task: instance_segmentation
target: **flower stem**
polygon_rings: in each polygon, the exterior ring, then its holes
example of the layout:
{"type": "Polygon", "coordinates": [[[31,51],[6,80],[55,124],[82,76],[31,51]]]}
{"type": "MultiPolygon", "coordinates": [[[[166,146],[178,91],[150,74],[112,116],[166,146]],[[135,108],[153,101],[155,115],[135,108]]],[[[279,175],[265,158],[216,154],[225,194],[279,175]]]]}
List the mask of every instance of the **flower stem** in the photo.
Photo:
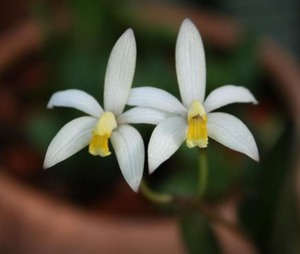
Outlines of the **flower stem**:
{"type": "MultiPolygon", "coordinates": [[[[187,198],[188,197],[180,197],[174,196],[167,194],[162,194],[154,191],[150,189],[145,180],[142,180],[140,187],[140,191],[146,198],[155,203],[162,204],[169,204],[171,203],[176,204],[182,207],[195,208],[210,220],[211,222],[216,223],[216,222],[221,224],[229,230],[230,230],[234,233],[238,234],[242,234],[242,231],[239,226],[226,220],[216,212],[214,208],[207,205],[201,201],[187,198]]],[[[205,175],[199,183],[199,194],[203,195],[206,188],[207,182],[207,175],[208,171],[206,154],[205,151],[200,151],[200,165],[201,169],[200,172],[203,172],[199,175],[205,175]]],[[[201,179],[199,176],[199,180],[201,179]]]]}
{"type": "Polygon", "coordinates": [[[173,200],[173,196],[166,194],[162,194],[154,191],[149,188],[149,187],[143,179],[140,186],[140,190],[141,192],[146,198],[155,203],[171,203],[173,200]]]}
{"type": "Polygon", "coordinates": [[[199,168],[198,177],[198,196],[201,200],[202,199],[204,195],[207,188],[208,180],[208,167],[206,150],[202,149],[200,149],[199,154],[199,165],[198,170],[199,168]]]}

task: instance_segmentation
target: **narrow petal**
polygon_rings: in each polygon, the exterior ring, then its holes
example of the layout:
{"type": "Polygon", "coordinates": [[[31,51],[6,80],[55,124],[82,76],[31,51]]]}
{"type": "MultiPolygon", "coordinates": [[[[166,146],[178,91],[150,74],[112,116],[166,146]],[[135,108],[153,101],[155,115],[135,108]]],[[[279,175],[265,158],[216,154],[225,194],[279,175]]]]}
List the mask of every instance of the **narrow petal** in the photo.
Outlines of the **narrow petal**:
{"type": "Polygon", "coordinates": [[[173,113],[179,114],[185,116],[187,111],[186,109],[178,99],[171,94],[161,89],[152,87],[140,87],[138,88],[133,88],[130,93],[127,104],[133,106],[148,107],[163,110],[168,112],[173,113]]]}
{"type": "Polygon", "coordinates": [[[177,77],[181,96],[183,104],[187,107],[189,107],[193,100],[198,100],[202,103],[204,99],[206,83],[206,74],[205,55],[202,40],[200,35],[197,29],[193,23],[189,19],[185,19],[182,24],[179,33],[177,40],[176,47],[176,65],[177,77]]]}
{"type": "Polygon", "coordinates": [[[178,116],[168,118],[160,123],[154,130],[151,136],[149,143],[148,150],[149,172],[150,173],[154,172],[161,164],[172,156],[178,149],[184,141],[186,137],[187,128],[187,124],[185,118],[178,116]]]}
{"type": "Polygon", "coordinates": [[[120,125],[117,130],[112,133],[111,139],[112,145],[115,151],[118,162],[123,175],[125,179],[131,188],[137,193],[142,177],[143,173],[145,153],[143,140],[141,136],[138,131],[134,128],[128,125],[120,125]]]}
{"type": "Polygon", "coordinates": [[[150,108],[139,107],[135,107],[123,113],[119,116],[117,120],[119,124],[139,124],[143,123],[148,124],[152,124],[156,125],[170,115],[168,112],[156,109],[150,108]]]}
{"type": "Polygon", "coordinates": [[[83,91],[75,89],[70,89],[68,90],[60,91],[53,94],[49,101],[48,105],[47,106],[48,108],[59,107],[69,107],[77,109],[97,118],[100,116],[103,111],[103,110],[99,104],[94,97],[83,91]]]}
{"type": "Polygon", "coordinates": [[[106,111],[110,111],[116,115],[119,115],[123,110],[127,101],[134,75],[136,60],[136,44],[134,36],[132,29],[128,29],[118,40],[113,48],[109,59],[105,77],[104,98],[104,107],[106,111]]]}
{"type": "Polygon", "coordinates": [[[68,158],[82,149],[87,146],[91,138],[93,128],[95,127],[97,121],[94,117],[85,116],[83,117],[77,118],[71,121],[64,126],[62,128],[53,139],[50,144],[47,150],[44,162],[44,168],[48,168],[53,166],[58,163],[68,158]]]}
{"type": "Polygon", "coordinates": [[[243,153],[247,155],[254,160],[258,162],[259,160],[259,155],[256,143],[253,136],[247,127],[244,123],[234,116],[229,114],[217,112],[218,113],[212,113],[208,114],[208,124],[207,122],[208,130],[208,134],[211,138],[228,147],[233,150],[243,153]]]}
{"type": "Polygon", "coordinates": [[[258,103],[254,96],[252,94],[247,88],[239,86],[229,85],[225,85],[212,91],[207,97],[204,103],[204,105],[206,112],[207,113],[226,105],[233,103],[251,103],[256,104],[258,103]]]}

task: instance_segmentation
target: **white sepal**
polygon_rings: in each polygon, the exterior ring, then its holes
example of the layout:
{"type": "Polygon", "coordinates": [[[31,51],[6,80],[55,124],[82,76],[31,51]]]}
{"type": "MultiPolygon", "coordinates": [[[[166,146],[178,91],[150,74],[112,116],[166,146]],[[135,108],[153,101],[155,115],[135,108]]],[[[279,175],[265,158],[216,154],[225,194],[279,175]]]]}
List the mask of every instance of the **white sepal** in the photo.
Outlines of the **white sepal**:
{"type": "Polygon", "coordinates": [[[134,36],[132,29],[127,29],[123,34],[118,40],[113,48],[109,58],[105,76],[104,95],[104,109],[115,114],[116,116],[123,112],[130,90],[132,83],[134,75],[136,60],[136,44],[134,36]]]}
{"type": "Polygon", "coordinates": [[[259,162],[259,155],[256,143],[252,134],[244,123],[240,120],[234,116],[226,113],[215,112],[217,113],[209,113],[207,116],[208,120],[207,124],[208,132],[209,137],[229,148],[247,155],[255,161],[259,162]]]}
{"type": "Polygon", "coordinates": [[[45,169],[51,167],[60,162],[68,158],[82,149],[87,146],[91,139],[92,131],[95,126],[97,121],[95,118],[88,116],[77,118],[69,122],[61,128],[61,129],[56,135],[51,142],[47,150],[43,166],[45,169]]]}
{"type": "Polygon", "coordinates": [[[186,109],[182,104],[176,97],[169,93],[161,89],[152,87],[140,87],[136,88],[132,88],[128,99],[127,104],[133,106],[148,107],[163,110],[172,113],[181,114],[179,115],[185,116],[187,111],[186,109]]]}
{"type": "Polygon", "coordinates": [[[60,91],[53,94],[50,99],[47,106],[48,108],[59,107],[69,107],[77,109],[88,114],[97,118],[102,114],[103,110],[99,104],[94,97],[83,91],[75,89],[67,89],[69,90],[60,91]]]}
{"type": "Polygon", "coordinates": [[[118,117],[117,122],[120,124],[151,124],[156,125],[166,118],[171,114],[168,112],[156,109],[150,108],[139,107],[135,107],[123,113],[118,117]]]}
{"type": "Polygon", "coordinates": [[[127,125],[120,125],[112,134],[111,139],[112,145],[116,154],[117,159],[122,173],[125,179],[131,188],[136,192],[138,191],[140,183],[142,178],[143,172],[145,155],[143,139],[137,130],[131,126],[127,125]]]}
{"type": "Polygon", "coordinates": [[[186,119],[182,117],[178,116],[174,116],[166,119],[159,124],[157,126],[154,130],[152,134],[149,142],[148,151],[149,173],[153,173],[161,164],[172,156],[178,149],[184,141],[186,137],[187,127],[186,119]]]}
{"type": "Polygon", "coordinates": [[[181,25],[177,40],[176,47],[176,65],[177,77],[181,96],[183,104],[188,108],[193,100],[198,100],[202,103],[204,99],[206,84],[206,72],[205,55],[202,40],[200,35],[197,29],[193,23],[189,19],[185,19],[181,25]]]}
{"type": "Polygon", "coordinates": [[[207,113],[226,105],[233,103],[251,103],[256,104],[258,103],[254,96],[252,94],[247,88],[240,86],[229,85],[225,85],[212,91],[207,97],[204,102],[204,106],[207,113]]]}

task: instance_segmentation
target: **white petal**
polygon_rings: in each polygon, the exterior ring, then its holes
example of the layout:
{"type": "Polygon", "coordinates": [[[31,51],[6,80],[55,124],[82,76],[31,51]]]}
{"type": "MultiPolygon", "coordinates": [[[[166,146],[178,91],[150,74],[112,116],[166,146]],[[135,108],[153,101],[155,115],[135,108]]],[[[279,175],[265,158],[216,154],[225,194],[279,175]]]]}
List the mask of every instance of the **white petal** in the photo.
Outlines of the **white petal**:
{"type": "Polygon", "coordinates": [[[170,115],[169,113],[161,110],[150,108],[139,107],[135,107],[121,114],[118,118],[118,124],[138,124],[143,123],[148,124],[152,124],[156,125],[170,115]]]}
{"type": "Polygon", "coordinates": [[[120,125],[117,130],[112,133],[111,140],[120,168],[125,179],[131,188],[137,193],[142,177],[143,173],[145,153],[144,148],[144,144],[141,136],[137,130],[131,126],[127,125],[120,125]]]}
{"type": "Polygon", "coordinates": [[[179,87],[182,100],[183,104],[188,108],[193,100],[198,100],[202,103],[204,99],[206,83],[206,74],[205,55],[202,40],[200,35],[197,29],[193,23],[189,19],[185,19],[181,25],[176,45],[176,68],[179,87]]]}
{"type": "Polygon", "coordinates": [[[103,111],[103,110],[99,104],[94,97],[83,91],[75,89],[70,89],[68,90],[60,91],[53,94],[49,101],[48,105],[47,106],[48,108],[59,107],[71,107],[77,109],[97,118],[100,116],[103,111]]]}
{"type": "Polygon", "coordinates": [[[127,104],[132,106],[149,107],[158,109],[173,113],[179,114],[185,116],[187,111],[186,109],[181,103],[178,99],[171,94],[161,89],[152,87],[140,87],[138,88],[133,88],[130,93],[127,104]]]}
{"type": "Polygon", "coordinates": [[[207,97],[204,103],[204,105],[206,112],[207,113],[212,111],[223,106],[233,103],[250,103],[257,104],[257,101],[250,91],[247,88],[239,86],[230,85],[226,85],[212,91],[207,97]]]}
{"type": "Polygon", "coordinates": [[[92,130],[95,126],[97,121],[94,117],[85,116],[83,117],[77,118],[69,122],[64,126],[62,128],[53,139],[50,144],[47,150],[44,162],[44,168],[48,168],[53,166],[58,163],[68,158],[82,149],[87,146],[91,138],[92,130]]]}
{"type": "Polygon", "coordinates": [[[134,75],[136,60],[136,44],[134,36],[132,29],[128,29],[118,40],[113,48],[109,58],[108,64],[105,77],[104,96],[104,107],[106,111],[110,111],[116,115],[119,115],[123,110],[127,101],[134,75]]]}
{"type": "Polygon", "coordinates": [[[186,137],[187,125],[186,121],[183,117],[175,116],[176,117],[171,117],[161,122],[154,130],[152,134],[149,142],[148,151],[149,173],[154,172],[160,165],[174,154],[178,149],[184,141],[186,137]]]}
{"type": "Polygon", "coordinates": [[[258,162],[259,160],[259,155],[256,143],[253,136],[245,124],[240,120],[234,116],[229,114],[217,112],[218,113],[211,113],[207,115],[208,121],[207,125],[208,129],[208,136],[233,150],[243,153],[247,155],[254,160],[258,162]]]}

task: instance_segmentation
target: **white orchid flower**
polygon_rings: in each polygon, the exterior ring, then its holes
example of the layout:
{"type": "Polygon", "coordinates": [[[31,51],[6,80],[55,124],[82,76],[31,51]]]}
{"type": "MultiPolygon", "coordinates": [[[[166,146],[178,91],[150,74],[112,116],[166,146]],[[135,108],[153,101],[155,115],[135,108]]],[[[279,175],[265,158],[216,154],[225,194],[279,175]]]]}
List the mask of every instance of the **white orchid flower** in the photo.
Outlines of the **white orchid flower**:
{"type": "Polygon", "coordinates": [[[144,162],[144,146],[142,138],[138,131],[128,123],[145,123],[156,124],[165,117],[165,113],[161,111],[144,108],[134,108],[123,113],[124,108],[129,94],[133,79],[136,61],[136,45],[134,35],[132,30],[128,29],[119,39],[112,50],[108,63],[105,77],[104,90],[104,110],[92,96],[80,90],[71,89],[54,93],[51,98],[48,104],[48,108],[52,108],[57,106],[66,107],[71,107],[82,111],[90,115],[77,118],[69,122],[59,131],[50,144],[46,153],[44,164],[44,168],[48,168],[68,158],[80,150],[89,145],[89,153],[103,157],[110,155],[109,144],[110,140],[115,152],[121,170],[125,179],[133,190],[137,191],[140,184],[143,172],[144,162]],[[148,115],[147,119],[143,117],[148,115]]]}
{"type": "Polygon", "coordinates": [[[128,105],[154,108],[166,111],[170,114],[156,126],[149,141],[148,152],[149,171],[151,174],[154,170],[175,153],[185,140],[189,148],[196,147],[205,148],[208,144],[208,137],[209,137],[234,150],[246,154],[255,161],[259,161],[259,155],[256,143],[250,131],[239,119],[232,115],[225,113],[211,112],[214,110],[231,103],[242,102],[251,102],[257,104],[256,100],[249,90],[243,87],[228,85],[218,88],[213,91],[204,99],[206,84],[206,74],[205,57],[203,45],[201,37],[196,27],[189,19],[185,19],[181,26],[177,40],[176,47],[176,68],[178,81],[182,103],[172,95],[158,88],[147,87],[133,88],[128,99],[128,105]]]}

